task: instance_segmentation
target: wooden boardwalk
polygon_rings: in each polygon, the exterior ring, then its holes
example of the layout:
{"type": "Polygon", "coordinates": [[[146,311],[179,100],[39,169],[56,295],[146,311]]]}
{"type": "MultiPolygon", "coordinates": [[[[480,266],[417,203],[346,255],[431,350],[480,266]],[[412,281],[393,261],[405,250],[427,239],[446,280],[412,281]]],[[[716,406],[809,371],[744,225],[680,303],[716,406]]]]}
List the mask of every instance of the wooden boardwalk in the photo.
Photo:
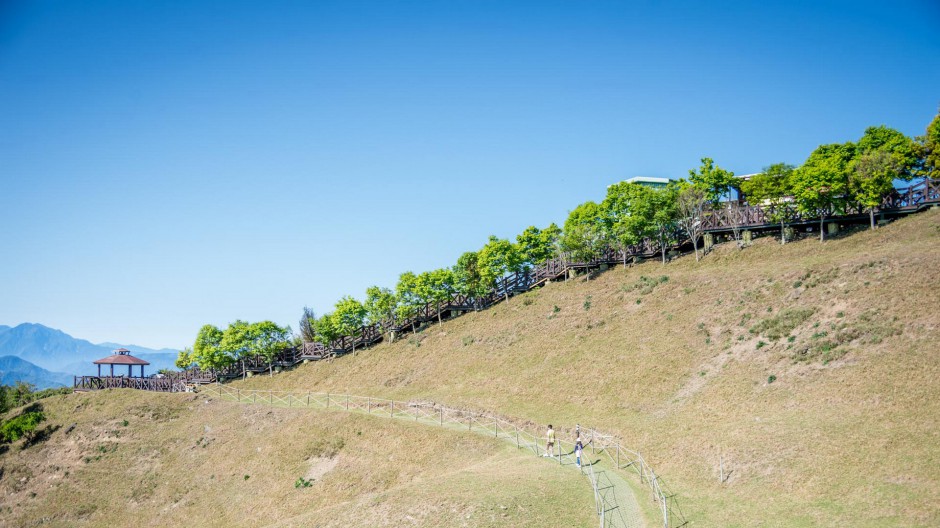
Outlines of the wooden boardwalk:
{"type": "MultiPolygon", "coordinates": [[[[247,359],[220,371],[203,371],[192,369],[162,377],[138,378],[84,376],[75,378],[75,390],[97,390],[111,388],[129,388],[166,392],[187,391],[198,385],[264,372],[273,367],[289,368],[306,361],[313,361],[339,356],[418,329],[427,324],[455,317],[467,312],[483,310],[505,299],[541,286],[548,282],[563,279],[572,271],[589,272],[636,259],[658,258],[662,250],[656,241],[648,239],[640,244],[622,249],[607,248],[590,261],[575,260],[565,253],[542,264],[501,278],[492,290],[482,296],[454,295],[449,301],[428,303],[418,308],[413,317],[362,326],[351,335],[342,336],[327,345],[320,343],[305,343],[300,347],[288,349],[270,363],[260,357],[247,359]]],[[[876,213],[879,219],[889,220],[940,205],[940,180],[926,180],[906,188],[897,190],[887,197],[876,213]]],[[[779,230],[779,224],[769,222],[770,211],[760,206],[745,206],[733,210],[726,208],[712,212],[705,218],[705,233],[728,233],[734,228],[756,231],[779,230]]],[[[868,223],[868,212],[853,208],[838,215],[827,215],[826,223],[868,223]]],[[[688,249],[692,243],[677,236],[680,242],[665,249],[669,251],[688,249]]],[[[819,218],[799,217],[788,225],[799,226],[818,222],[819,218]]]]}

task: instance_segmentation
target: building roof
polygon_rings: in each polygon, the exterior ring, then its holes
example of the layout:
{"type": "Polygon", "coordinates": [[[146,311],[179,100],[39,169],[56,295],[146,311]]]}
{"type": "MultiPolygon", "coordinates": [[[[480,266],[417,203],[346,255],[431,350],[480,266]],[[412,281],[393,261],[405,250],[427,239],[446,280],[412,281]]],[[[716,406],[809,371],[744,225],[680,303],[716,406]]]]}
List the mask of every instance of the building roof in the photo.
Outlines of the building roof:
{"type": "Polygon", "coordinates": [[[150,363],[144,360],[135,357],[129,354],[130,351],[124,348],[117,349],[113,355],[94,361],[93,364],[106,364],[129,365],[149,365],[150,363]]]}

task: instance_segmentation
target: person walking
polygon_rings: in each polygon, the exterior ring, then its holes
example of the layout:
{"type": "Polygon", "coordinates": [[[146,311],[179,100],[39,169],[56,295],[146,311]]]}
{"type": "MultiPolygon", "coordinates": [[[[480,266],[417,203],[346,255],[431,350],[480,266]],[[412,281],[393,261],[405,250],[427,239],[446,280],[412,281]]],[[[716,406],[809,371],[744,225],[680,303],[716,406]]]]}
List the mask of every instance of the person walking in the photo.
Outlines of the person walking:
{"type": "Polygon", "coordinates": [[[577,467],[581,467],[582,463],[581,462],[583,447],[582,441],[579,433],[578,433],[575,444],[575,449],[576,461],[577,467]]]}
{"type": "Polygon", "coordinates": [[[546,449],[546,453],[542,456],[548,457],[555,456],[553,451],[555,443],[555,432],[552,425],[549,423],[547,432],[546,449]]]}

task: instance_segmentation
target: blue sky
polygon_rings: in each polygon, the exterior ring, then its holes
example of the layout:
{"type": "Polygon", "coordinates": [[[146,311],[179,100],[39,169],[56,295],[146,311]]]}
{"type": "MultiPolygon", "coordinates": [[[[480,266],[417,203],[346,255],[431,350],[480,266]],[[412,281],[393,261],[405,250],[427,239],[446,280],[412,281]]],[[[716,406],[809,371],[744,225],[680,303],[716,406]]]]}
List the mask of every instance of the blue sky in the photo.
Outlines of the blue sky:
{"type": "Polygon", "coordinates": [[[869,125],[887,124],[911,135],[921,134],[940,105],[940,9],[936,2],[483,2],[122,2],[3,2],[0,6],[0,323],[41,322],[83,338],[164,347],[188,346],[201,324],[268,319],[295,327],[304,304],[324,313],[343,293],[360,296],[370,284],[393,286],[399,273],[451,265],[462,252],[479,248],[490,234],[510,238],[527,226],[561,221],[580,202],[602,198],[606,185],[634,175],[682,177],[706,155],[736,173],[752,173],[773,162],[801,163],[817,144],[853,140],[869,125]]]}

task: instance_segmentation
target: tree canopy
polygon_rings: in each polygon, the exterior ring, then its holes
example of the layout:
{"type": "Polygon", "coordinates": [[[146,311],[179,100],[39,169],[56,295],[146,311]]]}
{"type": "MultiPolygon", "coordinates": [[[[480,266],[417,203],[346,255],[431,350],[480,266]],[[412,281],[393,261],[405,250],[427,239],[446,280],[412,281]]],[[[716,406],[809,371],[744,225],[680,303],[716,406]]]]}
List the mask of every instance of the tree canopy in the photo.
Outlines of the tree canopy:
{"type": "Polygon", "coordinates": [[[722,197],[727,196],[737,183],[734,173],[718,167],[711,158],[706,157],[701,159],[702,164],[698,170],[689,170],[689,181],[699,187],[705,194],[706,198],[713,206],[717,206],[722,197]]]}

